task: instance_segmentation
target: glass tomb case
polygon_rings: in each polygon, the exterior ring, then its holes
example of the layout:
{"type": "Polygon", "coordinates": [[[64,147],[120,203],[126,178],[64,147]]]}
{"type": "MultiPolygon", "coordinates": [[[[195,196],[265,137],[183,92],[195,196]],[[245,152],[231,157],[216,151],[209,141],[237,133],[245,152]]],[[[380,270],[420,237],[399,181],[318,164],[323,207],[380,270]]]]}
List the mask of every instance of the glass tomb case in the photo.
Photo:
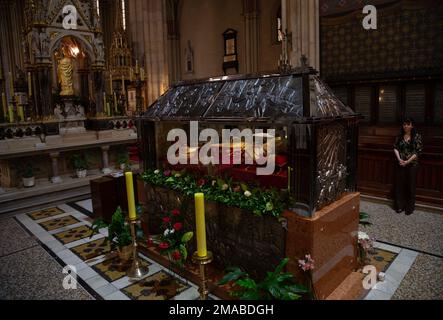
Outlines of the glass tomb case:
{"type": "Polygon", "coordinates": [[[291,196],[290,209],[304,216],[311,217],[319,209],[337,200],[346,193],[356,191],[356,177],[358,126],[359,116],[341,102],[321,80],[313,69],[303,68],[286,74],[234,76],[215,78],[203,81],[190,81],[177,84],[160,97],[139,120],[140,138],[145,169],[156,168],[168,170],[192,172],[200,176],[228,177],[234,180],[252,182],[265,188],[274,188],[291,196]],[[186,134],[186,141],[178,144],[178,139],[167,139],[174,129],[186,134]],[[173,145],[181,145],[172,154],[184,161],[175,164],[168,160],[168,152],[173,145]],[[270,155],[274,155],[274,170],[268,174],[258,174],[259,169],[264,170],[269,163],[270,155]],[[210,163],[201,160],[202,149],[210,158],[210,163]],[[203,132],[203,139],[192,139],[203,132]]]}

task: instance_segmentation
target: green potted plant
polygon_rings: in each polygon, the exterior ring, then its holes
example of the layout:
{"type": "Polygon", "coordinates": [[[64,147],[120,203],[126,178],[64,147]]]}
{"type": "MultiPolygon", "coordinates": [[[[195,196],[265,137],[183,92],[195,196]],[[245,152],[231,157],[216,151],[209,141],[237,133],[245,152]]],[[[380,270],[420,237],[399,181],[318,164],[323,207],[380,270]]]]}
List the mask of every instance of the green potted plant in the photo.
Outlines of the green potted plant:
{"type": "Polygon", "coordinates": [[[24,168],[22,172],[22,179],[24,187],[29,188],[29,187],[33,187],[35,184],[34,170],[32,165],[28,163],[24,168]]]}
{"type": "Polygon", "coordinates": [[[130,168],[129,155],[127,151],[123,150],[118,153],[117,154],[117,162],[121,170],[125,171],[126,170],[130,168]]]}
{"type": "Polygon", "coordinates": [[[302,285],[296,283],[295,278],[293,274],[283,272],[284,267],[288,263],[289,259],[285,258],[280,263],[273,272],[268,272],[265,278],[260,282],[253,279],[248,274],[237,267],[228,269],[228,273],[218,282],[218,285],[225,285],[231,282],[234,286],[230,292],[231,296],[236,297],[242,300],[297,300],[301,298],[303,294],[308,293],[308,289],[302,285]]]}
{"type": "Polygon", "coordinates": [[[110,225],[100,218],[94,221],[92,225],[92,232],[91,237],[95,234],[99,233],[99,230],[103,228],[107,228],[108,232],[107,240],[109,241],[113,250],[117,249],[119,257],[122,261],[127,261],[131,259],[132,251],[132,239],[131,235],[130,226],[125,220],[125,216],[124,216],[120,207],[118,207],[112,216],[110,225]]]}
{"type": "Polygon", "coordinates": [[[75,154],[71,157],[71,163],[76,172],[78,178],[85,178],[87,174],[87,170],[89,166],[88,163],[87,159],[85,155],[75,154]]]}

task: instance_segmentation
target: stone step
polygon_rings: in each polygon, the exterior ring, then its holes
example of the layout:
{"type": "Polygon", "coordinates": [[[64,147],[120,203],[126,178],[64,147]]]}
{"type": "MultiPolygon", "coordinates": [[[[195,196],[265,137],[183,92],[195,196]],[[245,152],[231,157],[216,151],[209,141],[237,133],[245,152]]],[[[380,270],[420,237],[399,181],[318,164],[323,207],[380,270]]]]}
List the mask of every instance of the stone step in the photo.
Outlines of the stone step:
{"type": "Polygon", "coordinates": [[[364,277],[363,273],[355,272],[350,273],[345,279],[325,300],[358,300],[362,299],[367,292],[363,287],[363,283],[362,282],[364,277]]]}
{"type": "Polygon", "coordinates": [[[0,214],[5,214],[13,212],[19,212],[26,211],[26,209],[42,206],[49,206],[54,203],[64,203],[78,199],[81,200],[90,197],[90,181],[101,177],[104,175],[97,170],[90,170],[86,178],[79,179],[68,176],[62,176],[62,182],[55,184],[50,182],[46,179],[37,179],[34,187],[30,188],[16,188],[3,190],[3,191],[0,195],[0,214]]]}
{"type": "Polygon", "coordinates": [[[90,189],[89,184],[88,186],[84,186],[57,191],[46,194],[36,195],[29,197],[5,202],[0,205],[0,215],[11,214],[18,214],[26,212],[30,210],[34,210],[51,206],[53,206],[73,201],[78,201],[90,198],[90,189]]]}

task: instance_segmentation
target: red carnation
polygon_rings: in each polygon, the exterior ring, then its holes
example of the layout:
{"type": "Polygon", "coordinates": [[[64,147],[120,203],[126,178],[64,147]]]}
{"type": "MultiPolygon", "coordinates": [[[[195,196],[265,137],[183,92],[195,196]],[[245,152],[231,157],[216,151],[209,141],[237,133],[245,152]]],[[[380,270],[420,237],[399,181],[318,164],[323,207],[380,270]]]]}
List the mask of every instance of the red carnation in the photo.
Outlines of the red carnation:
{"type": "Polygon", "coordinates": [[[165,242],[163,242],[159,244],[159,248],[163,250],[165,250],[169,248],[169,243],[165,242]]]}
{"type": "Polygon", "coordinates": [[[180,231],[182,229],[183,225],[182,223],[178,222],[174,224],[173,227],[176,231],[180,231]]]}
{"type": "Polygon", "coordinates": [[[179,209],[175,209],[171,211],[172,215],[177,216],[181,215],[180,214],[180,210],[179,209]]]}
{"type": "Polygon", "coordinates": [[[148,238],[147,243],[150,247],[153,243],[153,240],[150,238],[148,238]]]}
{"type": "Polygon", "coordinates": [[[163,217],[163,219],[162,219],[164,223],[170,223],[171,222],[171,218],[167,217],[163,217]]]}
{"type": "Polygon", "coordinates": [[[206,180],[205,179],[201,179],[199,180],[198,181],[198,186],[202,186],[206,184],[206,180]]]}
{"type": "Polygon", "coordinates": [[[164,176],[169,177],[171,175],[171,171],[170,170],[166,170],[165,172],[164,170],[164,176]]]}
{"type": "Polygon", "coordinates": [[[172,257],[175,261],[176,259],[176,261],[181,259],[181,253],[177,250],[172,253],[172,257]]]}

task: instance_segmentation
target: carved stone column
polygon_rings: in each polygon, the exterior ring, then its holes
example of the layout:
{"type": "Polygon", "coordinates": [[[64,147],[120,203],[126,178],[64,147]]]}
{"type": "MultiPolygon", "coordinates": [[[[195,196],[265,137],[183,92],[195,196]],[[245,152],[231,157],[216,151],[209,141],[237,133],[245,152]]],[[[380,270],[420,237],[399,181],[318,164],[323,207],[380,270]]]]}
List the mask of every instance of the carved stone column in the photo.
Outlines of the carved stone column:
{"type": "Polygon", "coordinates": [[[95,100],[95,110],[90,110],[98,114],[103,114],[104,112],[104,104],[103,93],[105,92],[105,88],[104,69],[102,66],[94,66],[93,69],[93,92],[95,100]]]}
{"type": "Polygon", "coordinates": [[[180,0],[167,0],[166,5],[167,24],[168,34],[168,59],[169,79],[171,85],[179,81],[181,77],[180,40],[179,28],[178,15],[178,8],[180,0]]]}
{"type": "Polygon", "coordinates": [[[59,175],[58,163],[58,159],[60,154],[59,152],[50,153],[50,154],[52,165],[52,173],[51,182],[54,183],[61,183],[62,181],[61,177],[59,175]]]}
{"type": "Polygon", "coordinates": [[[35,92],[37,104],[38,114],[44,118],[47,118],[53,115],[52,104],[52,94],[51,90],[52,86],[51,65],[49,64],[41,64],[37,66],[35,75],[36,79],[36,88],[35,92]]]}
{"type": "Polygon", "coordinates": [[[306,1],[302,0],[286,0],[289,2],[288,25],[288,32],[292,33],[292,45],[290,49],[289,56],[291,64],[294,68],[300,66],[300,59],[304,54],[308,59],[308,64],[319,71],[320,69],[320,60],[319,11],[319,0],[306,1]]]}
{"type": "Polygon", "coordinates": [[[245,25],[245,32],[246,66],[246,73],[254,73],[258,71],[259,57],[259,32],[260,28],[259,19],[260,15],[259,10],[259,4],[258,0],[243,0],[244,13],[245,25]]]}
{"type": "Polygon", "coordinates": [[[104,174],[108,174],[112,172],[112,169],[109,168],[109,161],[108,152],[110,148],[110,146],[101,146],[102,154],[102,171],[104,174]]]}

